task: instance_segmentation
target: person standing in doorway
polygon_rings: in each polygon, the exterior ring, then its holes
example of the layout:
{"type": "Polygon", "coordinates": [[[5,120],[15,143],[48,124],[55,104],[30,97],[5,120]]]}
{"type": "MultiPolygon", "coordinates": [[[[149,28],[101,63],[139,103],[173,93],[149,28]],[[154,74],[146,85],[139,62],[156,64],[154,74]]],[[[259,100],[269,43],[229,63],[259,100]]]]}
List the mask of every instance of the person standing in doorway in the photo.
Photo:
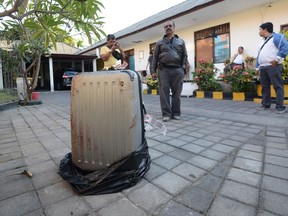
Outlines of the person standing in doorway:
{"type": "Polygon", "coordinates": [[[187,63],[187,51],[185,43],[178,35],[174,34],[175,28],[175,23],[172,21],[168,21],[164,23],[164,29],[165,33],[164,37],[157,42],[154,50],[152,72],[150,73],[155,73],[158,68],[159,92],[161,109],[162,113],[163,121],[168,121],[172,118],[176,120],[181,120],[180,98],[183,86],[183,81],[185,74],[185,70],[187,63]],[[172,100],[170,103],[170,88],[172,93],[172,100]]]}
{"type": "Polygon", "coordinates": [[[287,112],[287,108],[283,105],[284,101],[284,86],[282,76],[283,69],[282,64],[284,59],[288,53],[288,42],[283,34],[273,32],[273,25],[271,22],[267,22],[260,25],[259,35],[265,39],[261,42],[257,57],[256,68],[260,73],[260,81],[262,89],[262,98],[261,107],[258,108],[258,110],[262,110],[269,109],[271,105],[271,90],[270,88],[271,82],[276,93],[276,112],[279,114],[287,112]]]}
{"type": "Polygon", "coordinates": [[[153,50],[150,50],[148,59],[146,67],[146,71],[147,70],[149,66],[149,72],[152,76],[151,70],[152,72],[153,60],[153,50]]]}

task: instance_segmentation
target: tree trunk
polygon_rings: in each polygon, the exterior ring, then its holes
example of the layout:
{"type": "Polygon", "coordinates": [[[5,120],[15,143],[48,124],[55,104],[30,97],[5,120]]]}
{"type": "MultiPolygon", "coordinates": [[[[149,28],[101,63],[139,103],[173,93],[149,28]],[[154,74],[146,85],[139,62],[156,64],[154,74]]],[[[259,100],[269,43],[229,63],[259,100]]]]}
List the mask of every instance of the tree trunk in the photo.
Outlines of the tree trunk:
{"type": "Polygon", "coordinates": [[[41,62],[41,55],[37,55],[37,56],[33,61],[29,67],[24,71],[24,80],[26,84],[27,88],[26,89],[26,94],[24,97],[24,99],[25,103],[26,103],[32,100],[32,93],[37,86],[38,82],[40,68],[41,62]],[[31,71],[32,77],[30,78],[28,78],[27,73],[28,75],[29,71],[31,71]]]}

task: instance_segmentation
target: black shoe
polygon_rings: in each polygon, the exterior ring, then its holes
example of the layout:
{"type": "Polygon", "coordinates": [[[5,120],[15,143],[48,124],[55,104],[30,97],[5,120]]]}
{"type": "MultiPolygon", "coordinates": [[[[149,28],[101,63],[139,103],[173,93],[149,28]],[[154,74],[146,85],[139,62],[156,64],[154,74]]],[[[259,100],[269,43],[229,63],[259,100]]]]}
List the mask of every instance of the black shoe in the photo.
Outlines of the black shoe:
{"type": "Polygon", "coordinates": [[[177,120],[181,120],[181,117],[179,116],[173,116],[173,119],[177,120]]]}
{"type": "Polygon", "coordinates": [[[262,105],[259,107],[255,109],[260,111],[263,110],[271,109],[270,108],[270,106],[266,106],[262,105]]]}
{"type": "Polygon", "coordinates": [[[164,116],[163,119],[164,122],[168,122],[170,119],[170,117],[166,116],[164,116]]]}
{"type": "Polygon", "coordinates": [[[277,108],[276,111],[277,114],[282,114],[287,112],[287,111],[286,107],[281,107],[283,108],[277,108]]]}

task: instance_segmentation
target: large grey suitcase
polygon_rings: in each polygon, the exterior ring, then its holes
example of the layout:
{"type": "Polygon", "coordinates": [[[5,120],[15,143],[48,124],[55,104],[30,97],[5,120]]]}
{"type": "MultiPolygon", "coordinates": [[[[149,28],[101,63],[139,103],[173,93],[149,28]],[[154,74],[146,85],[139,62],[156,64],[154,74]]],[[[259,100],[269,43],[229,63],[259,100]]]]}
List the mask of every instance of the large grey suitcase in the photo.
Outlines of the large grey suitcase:
{"type": "Polygon", "coordinates": [[[144,140],[144,118],[142,96],[142,89],[141,78],[137,72],[130,70],[123,70],[119,71],[108,71],[84,73],[75,76],[72,81],[71,94],[71,124],[72,158],[73,164],[84,170],[91,171],[102,169],[120,160],[137,149],[141,145],[144,140]]]}

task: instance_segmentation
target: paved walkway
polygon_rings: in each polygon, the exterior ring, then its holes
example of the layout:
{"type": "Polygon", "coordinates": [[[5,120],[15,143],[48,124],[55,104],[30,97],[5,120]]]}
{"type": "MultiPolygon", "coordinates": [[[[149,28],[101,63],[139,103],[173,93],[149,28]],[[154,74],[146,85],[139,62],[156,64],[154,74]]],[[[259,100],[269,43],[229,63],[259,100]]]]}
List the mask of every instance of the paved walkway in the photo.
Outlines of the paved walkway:
{"type": "MultiPolygon", "coordinates": [[[[70,150],[71,141],[70,134],[70,92],[41,93],[42,105],[18,107],[0,112],[0,216],[16,216],[20,215],[39,216],[43,215],[60,216],[146,216],[207,216],[288,216],[288,114],[276,114],[274,109],[263,111],[256,111],[257,104],[250,102],[190,98],[182,97],[182,120],[178,121],[172,120],[165,124],[168,130],[166,136],[162,135],[160,131],[156,130],[146,133],[150,154],[152,159],[151,168],[142,180],[135,186],[120,193],[95,196],[80,196],[76,194],[68,183],[62,180],[58,173],[59,162],[70,150]],[[20,173],[27,169],[33,173],[32,178],[20,173]]],[[[160,119],[159,95],[144,95],[144,100],[148,114],[149,113],[160,119]]]]}

